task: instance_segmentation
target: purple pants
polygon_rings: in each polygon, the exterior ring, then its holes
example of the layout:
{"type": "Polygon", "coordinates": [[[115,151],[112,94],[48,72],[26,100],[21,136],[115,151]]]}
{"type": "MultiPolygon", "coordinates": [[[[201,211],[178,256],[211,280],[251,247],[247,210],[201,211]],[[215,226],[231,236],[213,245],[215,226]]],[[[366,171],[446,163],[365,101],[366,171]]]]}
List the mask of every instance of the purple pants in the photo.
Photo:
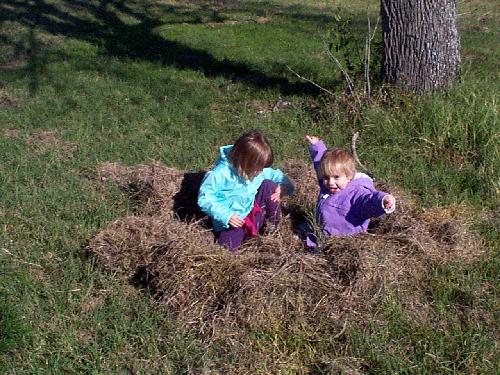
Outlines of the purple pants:
{"type": "MultiPolygon", "coordinates": [[[[266,220],[273,224],[278,224],[280,219],[280,203],[271,201],[271,196],[279,185],[270,180],[264,180],[259,188],[255,197],[256,202],[263,211],[255,216],[255,220],[257,229],[260,230],[266,220]]],[[[232,251],[236,250],[247,237],[243,228],[235,228],[231,227],[228,229],[215,233],[217,241],[220,245],[225,247],[232,251]]]]}

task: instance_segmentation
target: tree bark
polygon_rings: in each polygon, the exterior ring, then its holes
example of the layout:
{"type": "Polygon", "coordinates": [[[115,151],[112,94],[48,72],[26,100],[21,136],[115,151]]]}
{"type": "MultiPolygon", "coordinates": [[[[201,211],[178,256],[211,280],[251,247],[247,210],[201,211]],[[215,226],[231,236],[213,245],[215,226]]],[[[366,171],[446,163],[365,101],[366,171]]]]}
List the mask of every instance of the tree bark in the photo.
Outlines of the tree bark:
{"type": "Polygon", "coordinates": [[[381,14],[384,51],[382,66],[382,76],[386,82],[399,85],[410,91],[415,91],[421,93],[447,87],[458,78],[460,61],[460,44],[458,32],[456,25],[456,0],[381,0],[381,14]]]}

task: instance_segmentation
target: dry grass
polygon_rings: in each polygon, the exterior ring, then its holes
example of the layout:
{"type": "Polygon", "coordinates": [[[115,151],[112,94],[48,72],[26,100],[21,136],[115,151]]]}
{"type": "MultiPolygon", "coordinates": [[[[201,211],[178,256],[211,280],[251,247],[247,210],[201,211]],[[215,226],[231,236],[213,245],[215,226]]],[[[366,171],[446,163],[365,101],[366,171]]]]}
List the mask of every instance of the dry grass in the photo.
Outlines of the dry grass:
{"type": "Polygon", "coordinates": [[[21,133],[20,130],[16,129],[4,129],[3,134],[3,136],[7,139],[18,139],[21,137],[21,133]]]}
{"type": "Polygon", "coordinates": [[[93,254],[101,267],[122,274],[129,279],[147,286],[155,296],[159,305],[174,313],[179,320],[209,340],[223,339],[238,346],[238,338],[246,332],[283,332],[307,335],[309,340],[320,340],[326,328],[331,336],[342,335],[342,322],[362,322],[368,314],[377,316],[373,308],[392,292],[397,291],[409,313],[424,322],[432,319],[423,294],[423,285],[429,276],[433,266],[454,261],[469,262],[482,255],[482,248],[464,220],[468,216],[467,207],[461,206],[423,210],[409,198],[391,188],[398,200],[397,212],[374,222],[368,234],[350,238],[325,238],[323,252],[319,255],[307,254],[294,232],[294,226],[302,213],[299,207],[313,204],[316,196],[315,177],[310,167],[302,162],[291,162],[283,167],[295,181],[297,188],[296,194],[284,203],[284,218],[277,233],[256,238],[244,243],[239,252],[233,255],[214,243],[208,220],[196,208],[196,195],[203,173],[187,173],[157,164],[126,167],[115,164],[105,164],[99,171],[101,179],[114,181],[131,194],[143,208],[139,215],[120,219],[108,225],[88,244],[88,251],[93,254]]]}
{"type": "Polygon", "coordinates": [[[26,143],[31,150],[35,155],[42,155],[52,151],[57,151],[58,158],[63,159],[72,159],[78,148],[78,146],[74,143],[61,140],[58,134],[53,130],[39,130],[28,136],[26,140],[26,143]]]}
{"type": "Polygon", "coordinates": [[[10,107],[19,107],[20,103],[20,101],[11,94],[4,88],[0,88],[0,110],[1,108],[10,107]]]}
{"type": "Polygon", "coordinates": [[[74,143],[66,141],[60,139],[60,135],[54,130],[49,129],[47,130],[35,130],[29,134],[24,134],[20,129],[3,129],[3,136],[7,139],[19,140],[25,143],[33,154],[38,156],[46,154],[50,152],[56,152],[57,158],[61,160],[65,160],[73,158],[79,147],[74,143]]]}

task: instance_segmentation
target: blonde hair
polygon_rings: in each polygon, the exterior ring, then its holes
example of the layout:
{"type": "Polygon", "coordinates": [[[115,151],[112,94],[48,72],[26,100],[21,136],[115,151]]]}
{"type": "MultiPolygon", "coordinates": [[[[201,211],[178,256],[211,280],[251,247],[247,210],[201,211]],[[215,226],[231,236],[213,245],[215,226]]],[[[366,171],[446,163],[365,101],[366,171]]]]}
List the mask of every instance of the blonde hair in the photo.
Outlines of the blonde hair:
{"type": "Polygon", "coordinates": [[[336,175],[345,174],[349,178],[353,178],[356,172],[355,164],[355,160],[353,156],[349,151],[342,149],[332,149],[325,152],[321,159],[319,167],[319,174],[320,178],[330,177],[336,175]]]}
{"type": "Polygon", "coordinates": [[[228,155],[229,159],[240,176],[242,176],[247,179],[251,179],[257,174],[265,168],[271,166],[274,160],[273,151],[266,137],[258,130],[254,130],[244,134],[237,139],[228,155]]]}

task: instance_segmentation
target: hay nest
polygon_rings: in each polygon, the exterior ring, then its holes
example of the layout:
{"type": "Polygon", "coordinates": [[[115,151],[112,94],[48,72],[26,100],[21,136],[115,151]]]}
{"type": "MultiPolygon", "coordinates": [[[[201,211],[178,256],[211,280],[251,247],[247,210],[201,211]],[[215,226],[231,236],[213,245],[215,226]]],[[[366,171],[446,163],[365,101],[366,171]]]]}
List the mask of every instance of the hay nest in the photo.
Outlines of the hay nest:
{"type": "Polygon", "coordinates": [[[179,320],[208,338],[234,337],[248,329],[276,331],[319,333],[318,320],[342,330],[340,322],[360,320],[390,293],[396,291],[410,311],[423,320],[427,314],[422,284],[429,276],[433,266],[456,260],[471,261],[481,255],[482,250],[463,217],[468,217],[467,207],[462,206],[425,210],[398,191],[390,190],[398,199],[397,212],[380,219],[374,220],[369,233],[352,238],[327,238],[321,254],[307,254],[295,233],[295,226],[300,214],[300,207],[313,206],[317,193],[315,176],[311,168],[303,162],[296,161],[285,164],[284,169],[296,183],[296,194],[283,203],[284,216],[278,231],[271,235],[262,235],[245,243],[235,255],[214,243],[209,221],[197,209],[196,198],[203,173],[181,171],[158,164],[125,167],[118,164],[104,164],[99,171],[100,180],[116,182],[139,203],[141,210],[138,215],[119,219],[106,227],[89,242],[88,249],[102,268],[122,274],[130,280],[139,281],[151,290],[159,304],[175,314],[179,320]]]}

